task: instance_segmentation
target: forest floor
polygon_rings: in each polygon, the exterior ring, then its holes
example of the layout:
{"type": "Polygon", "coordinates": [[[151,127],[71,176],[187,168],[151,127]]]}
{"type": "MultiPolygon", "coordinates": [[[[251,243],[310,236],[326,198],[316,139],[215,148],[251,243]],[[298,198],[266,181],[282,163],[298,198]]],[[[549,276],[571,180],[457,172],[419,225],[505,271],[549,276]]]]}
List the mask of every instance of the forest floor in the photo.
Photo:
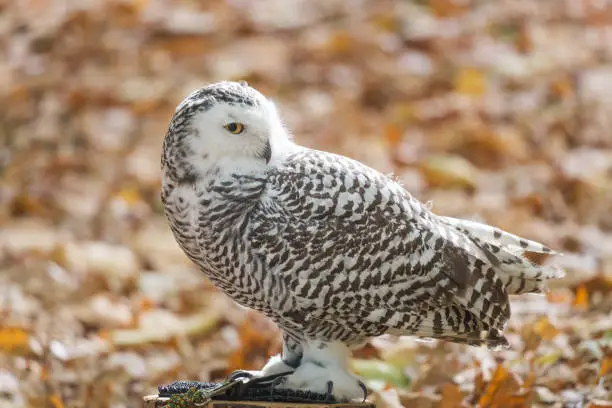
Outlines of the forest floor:
{"type": "Polygon", "coordinates": [[[261,315],[241,309],[214,289],[178,249],[161,211],[159,157],[168,121],[183,96],[206,83],[223,79],[244,79],[274,99],[298,143],[347,155],[398,178],[419,199],[432,202],[435,213],[484,221],[562,251],[564,256],[535,262],[553,262],[567,269],[567,277],[554,283],[547,295],[514,298],[507,333],[511,348],[497,352],[443,342],[380,337],[355,354],[354,366],[374,391],[372,397],[382,407],[612,407],[612,5],[597,0],[463,0],[256,1],[96,0],[0,1],[0,326],[0,407],[135,407],[160,384],[179,379],[218,380],[235,368],[259,368],[280,346],[277,329],[261,315]]]}

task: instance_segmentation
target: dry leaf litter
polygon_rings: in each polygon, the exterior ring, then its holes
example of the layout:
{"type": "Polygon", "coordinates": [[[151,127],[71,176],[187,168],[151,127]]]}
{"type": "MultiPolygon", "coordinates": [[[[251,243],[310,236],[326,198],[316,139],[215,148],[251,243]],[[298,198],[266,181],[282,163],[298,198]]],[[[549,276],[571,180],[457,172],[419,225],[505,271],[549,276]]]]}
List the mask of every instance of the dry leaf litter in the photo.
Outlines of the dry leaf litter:
{"type": "Polygon", "coordinates": [[[180,252],[160,211],[159,154],[167,123],[177,103],[194,88],[220,79],[245,79],[278,101],[286,121],[301,144],[349,155],[401,179],[405,187],[439,213],[481,220],[562,250],[566,255],[554,260],[569,272],[545,297],[516,297],[507,335],[513,347],[500,353],[436,341],[381,337],[355,354],[354,366],[374,391],[373,398],[382,407],[610,407],[612,398],[612,4],[596,0],[327,0],[192,1],[164,0],[1,0],[0,6],[0,407],[135,407],[160,384],[183,378],[215,381],[235,368],[256,368],[281,347],[274,326],[260,316],[237,306],[214,290],[180,252]]]}

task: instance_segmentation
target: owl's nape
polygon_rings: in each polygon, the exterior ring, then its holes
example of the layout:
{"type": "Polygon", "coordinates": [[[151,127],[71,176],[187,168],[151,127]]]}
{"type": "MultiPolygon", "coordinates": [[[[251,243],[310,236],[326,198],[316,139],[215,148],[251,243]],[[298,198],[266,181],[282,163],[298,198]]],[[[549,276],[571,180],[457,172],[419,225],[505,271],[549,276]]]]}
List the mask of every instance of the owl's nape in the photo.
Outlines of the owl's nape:
{"type": "MultiPolygon", "coordinates": [[[[262,96],[252,105],[237,97],[230,102],[213,98],[210,106],[199,104],[206,92],[199,90],[180,105],[170,125],[164,150],[162,194],[164,209],[175,238],[185,253],[220,290],[240,304],[260,312],[272,319],[283,332],[283,355],[274,357],[255,375],[260,377],[289,372],[277,386],[331,394],[338,400],[363,399],[362,383],[349,370],[350,350],[365,343],[368,339],[386,333],[434,338],[475,346],[504,347],[508,344],[502,332],[510,316],[509,294],[542,293],[548,280],[563,276],[555,267],[534,265],[522,256],[524,251],[552,253],[547,247],[483,224],[436,215],[390,178],[354,160],[334,154],[309,149],[293,143],[271,104],[262,96]],[[227,126],[229,118],[242,126],[227,126]],[[260,154],[266,142],[270,153],[260,154]]],[[[247,95],[262,95],[238,82],[210,85],[247,95]]]]}

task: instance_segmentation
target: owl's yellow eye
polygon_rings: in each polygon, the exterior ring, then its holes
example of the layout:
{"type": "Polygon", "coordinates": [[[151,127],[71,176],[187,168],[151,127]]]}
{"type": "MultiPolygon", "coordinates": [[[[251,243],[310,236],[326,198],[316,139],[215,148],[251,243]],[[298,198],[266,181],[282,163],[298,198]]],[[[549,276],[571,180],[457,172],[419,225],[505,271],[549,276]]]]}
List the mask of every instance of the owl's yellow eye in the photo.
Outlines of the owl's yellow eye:
{"type": "Polygon", "coordinates": [[[233,134],[239,134],[243,132],[244,130],[244,125],[240,123],[234,122],[232,122],[228,124],[223,127],[233,134]]]}

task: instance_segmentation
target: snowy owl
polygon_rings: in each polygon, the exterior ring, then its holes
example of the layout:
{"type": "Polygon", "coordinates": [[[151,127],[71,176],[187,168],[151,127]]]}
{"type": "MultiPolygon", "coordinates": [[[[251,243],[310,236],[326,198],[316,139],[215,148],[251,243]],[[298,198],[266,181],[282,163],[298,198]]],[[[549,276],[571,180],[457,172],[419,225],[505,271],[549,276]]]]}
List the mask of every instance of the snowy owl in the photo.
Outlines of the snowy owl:
{"type": "Polygon", "coordinates": [[[436,215],[388,176],[347,157],[302,147],[292,141],[273,103],[245,82],[218,82],[193,92],[177,107],[164,140],[162,159],[162,202],[172,230],[182,250],[220,290],[240,304],[265,314],[279,326],[283,335],[283,351],[252,375],[261,376],[290,372],[279,387],[331,394],[339,401],[363,397],[363,383],[349,369],[351,349],[363,345],[369,338],[386,333],[434,338],[472,345],[507,346],[502,330],[510,315],[508,295],[543,292],[546,280],[563,275],[555,267],[535,265],[522,256],[524,251],[552,253],[547,247],[484,224],[436,215]]]}

